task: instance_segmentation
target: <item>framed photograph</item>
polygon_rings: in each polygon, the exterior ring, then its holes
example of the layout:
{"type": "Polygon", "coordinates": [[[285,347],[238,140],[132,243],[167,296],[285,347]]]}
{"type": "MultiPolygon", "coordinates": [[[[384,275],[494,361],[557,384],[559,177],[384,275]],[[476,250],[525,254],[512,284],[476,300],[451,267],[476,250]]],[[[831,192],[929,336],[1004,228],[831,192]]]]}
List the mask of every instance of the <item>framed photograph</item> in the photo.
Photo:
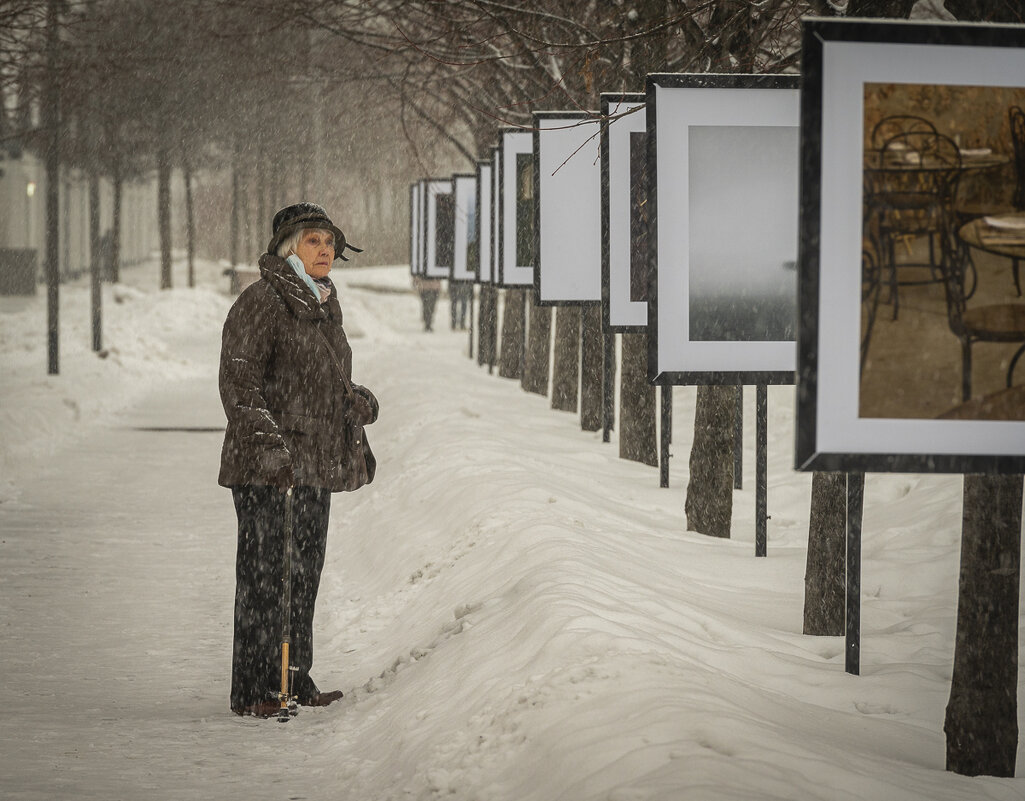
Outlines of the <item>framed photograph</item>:
{"type": "Polygon", "coordinates": [[[420,203],[419,182],[415,182],[410,185],[410,271],[411,275],[416,275],[419,271],[419,244],[420,224],[420,203]]]}
{"type": "Polygon", "coordinates": [[[534,227],[536,234],[536,252],[534,270],[535,297],[537,305],[597,304],[601,299],[601,262],[600,163],[601,119],[596,113],[561,111],[534,112],[533,152],[535,161],[534,184],[534,227]]]}
{"type": "Polygon", "coordinates": [[[643,332],[647,327],[648,233],[647,170],[645,95],[640,93],[601,94],[601,113],[604,123],[601,146],[601,216],[602,304],[604,324],[613,333],[643,332]]]}
{"type": "Polygon", "coordinates": [[[451,280],[458,282],[472,282],[476,279],[479,255],[479,243],[478,238],[476,173],[453,175],[454,195],[454,254],[451,280]]]}
{"type": "Polygon", "coordinates": [[[998,26],[809,20],[803,26],[802,180],[796,462],[798,469],[886,472],[1025,472],[1025,369],[1014,367],[1025,346],[1025,327],[1010,322],[1025,315],[1013,273],[1016,247],[1025,247],[1025,198],[1016,190],[1015,171],[1025,165],[1025,28],[998,26]]]}
{"type": "Polygon", "coordinates": [[[418,233],[417,228],[420,224],[419,213],[419,209],[416,204],[417,198],[417,183],[409,184],[409,271],[410,275],[416,275],[416,241],[418,233]]]}
{"type": "Polygon", "coordinates": [[[455,204],[452,179],[428,179],[425,183],[425,264],[424,275],[429,278],[446,279],[450,277],[454,260],[454,250],[455,204]]]}
{"type": "Polygon", "coordinates": [[[499,214],[501,218],[500,232],[501,236],[498,258],[498,284],[503,287],[533,286],[534,274],[533,266],[535,245],[534,218],[533,140],[531,132],[518,129],[503,129],[500,133],[500,175],[499,214]]]}
{"type": "Polygon", "coordinates": [[[500,146],[496,146],[492,152],[491,210],[492,214],[491,239],[491,270],[488,282],[496,286],[499,282],[499,272],[500,252],[502,245],[501,192],[502,188],[501,171],[501,153],[500,146]]]}
{"type": "Polygon", "coordinates": [[[417,220],[418,230],[416,246],[417,250],[416,261],[418,275],[423,275],[426,269],[426,227],[425,223],[426,205],[426,179],[421,179],[417,184],[417,220]]]}
{"type": "Polygon", "coordinates": [[[649,197],[648,231],[651,248],[648,293],[649,375],[656,384],[789,384],[794,382],[797,278],[799,118],[798,75],[729,75],[648,75],[646,103],[649,197]]]}
{"type": "Polygon", "coordinates": [[[477,216],[479,222],[478,249],[477,261],[478,269],[474,279],[479,283],[490,283],[492,270],[492,232],[493,224],[492,197],[492,177],[493,167],[490,161],[482,160],[477,162],[477,179],[475,184],[477,216]]]}

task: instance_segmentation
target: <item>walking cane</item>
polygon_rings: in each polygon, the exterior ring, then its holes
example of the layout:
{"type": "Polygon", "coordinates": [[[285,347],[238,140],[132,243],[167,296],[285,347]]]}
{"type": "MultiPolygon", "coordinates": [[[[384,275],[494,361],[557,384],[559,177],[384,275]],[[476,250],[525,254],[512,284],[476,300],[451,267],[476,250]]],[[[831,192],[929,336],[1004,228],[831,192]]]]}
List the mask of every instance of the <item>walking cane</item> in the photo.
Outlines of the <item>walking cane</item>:
{"type": "Polygon", "coordinates": [[[285,503],[284,536],[283,580],[281,620],[282,641],[281,646],[281,684],[278,696],[280,703],[278,718],[279,722],[288,722],[296,699],[290,693],[290,666],[289,662],[291,590],[291,555],[293,527],[293,491],[290,487],[286,492],[285,503]]]}

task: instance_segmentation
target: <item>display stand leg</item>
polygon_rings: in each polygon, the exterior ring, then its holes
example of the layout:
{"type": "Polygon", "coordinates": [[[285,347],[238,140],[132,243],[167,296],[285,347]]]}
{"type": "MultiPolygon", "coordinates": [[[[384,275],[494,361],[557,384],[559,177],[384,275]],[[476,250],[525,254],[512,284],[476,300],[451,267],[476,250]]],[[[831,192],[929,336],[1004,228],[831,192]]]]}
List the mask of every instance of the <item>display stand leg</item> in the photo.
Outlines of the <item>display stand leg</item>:
{"type": "Polygon", "coordinates": [[[607,329],[603,329],[603,395],[602,399],[603,417],[603,442],[609,442],[614,419],[615,367],[615,334],[607,329]]]}
{"type": "Polygon", "coordinates": [[[860,674],[860,606],[861,584],[861,534],[863,514],[864,480],[864,473],[847,473],[846,602],[845,643],[845,671],[855,676],[860,674]]]}
{"type": "Polygon", "coordinates": [[[468,311],[468,357],[472,360],[474,353],[473,348],[474,336],[473,338],[474,326],[474,305],[476,290],[476,286],[472,283],[469,288],[468,311]]]}
{"type": "Polygon", "coordinates": [[[669,485],[669,467],[672,421],[672,386],[663,385],[660,392],[661,402],[660,433],[660,487],[666,489],[669,485]]]}
{"type": "Polygon", "coordinates": [[[756,390],[756,523],[755,535],[756,557],[763,557],[767,555],[767,523],[768,519],[767,506],[767,385],[757,385],[756,390]]]}

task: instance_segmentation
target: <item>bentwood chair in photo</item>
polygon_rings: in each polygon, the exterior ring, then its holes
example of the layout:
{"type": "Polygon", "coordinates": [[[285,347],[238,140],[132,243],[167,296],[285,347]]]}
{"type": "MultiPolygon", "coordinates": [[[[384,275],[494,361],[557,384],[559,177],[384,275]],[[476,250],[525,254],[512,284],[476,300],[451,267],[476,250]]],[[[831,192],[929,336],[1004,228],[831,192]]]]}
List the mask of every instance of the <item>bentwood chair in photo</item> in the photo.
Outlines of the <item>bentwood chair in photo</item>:
{"type": "Polygon", "coordinates": [[[1025,112],[1019,106],[1012,106],[1009,110],[1009,120],[1014,160],[1014,171],[1016,182],[1012,203],[1016,210],[1025,211],[1025,112]]]}
{"type": "MultiPolygon", "coordinates": [[[[905,114],[895,114],[883,118],[875,124],[869,139],[869,147],[875,151],[882,151],[887,141],[903,133],[938,132],[933,123],[929,120],[920,116],[905,114]]],[[[933,237],[928,240],[929,253],[928,264],[935,264],[935,251],[933,237]]],[[[909,251],[913,237],[909,235],[902,239],[909,251]]]]}
{"type": "Polygon", "coordinates": [[[934,131],[920,130],[896,134],[884,142],[881,148],[865,155],[865,211],[869,229],[878,240],[876,244],[884,274],[888,276],[894,320],[899,316],[898,287],[902,285],[933,283],[944,280],[946,264],[956,257],[953,208],[961,167],[960,151],[952,139],[934,131]],[[897,242],[905,237],[928,237],[931,245],[934,239],[940,246],[938,255],[930,246],[930,259],[925,263],[898,260],[897,242]],[[928,270],[926,277],[901,279],[898,272],[910,267],[928,270]]]}
{"type": "Polygon", "coordinates": [[[869,147],[875,150],[881,150],[888,141],[894,137],[906,133],[936,133],[937,130],[932,122],[920,116],[903,115],[891,115],[883,118],[874,126],[869,141],[869,147]]]}
{"type": "Polygon", "coordinates": [[[1006,377],[1006,387],[1012,387],[1014,370],[1025,348],[1025,303],[1002,303],[968,307],[966,302],[965,285],[965,260],[954,258],[947,263],[945,284],[949,328],[960,340],[962,351],[962,399],[967,402],[972,396],[972,346],[979,342],[998,343],[1023,343],[1011,359],[1006,377]]]}
{"type": "MultiPolygon", "coordinates": [[[[971,220],[979,217],[1017,214],[1025,211],[1025,112],[1019,106],[1011,106],[1008,111],[1008,118],[1013,154],[1012,164],[1015,183],[1013,193],[1009,199],[966,202],[958,201],[955,210],[958,220],[958,227],[971,220]]],[[[1022,295],[1019,272],[1020,264],[1018,259],[1012,258],[1012,277],[1018,296],[1022,295]]],[[[970,248],[963,248],[963,257],[969,261],[974,286],[975,267],[970,248]]],[[[973,289],[968,292],[969,299],[973,293],[973,289]]]]}

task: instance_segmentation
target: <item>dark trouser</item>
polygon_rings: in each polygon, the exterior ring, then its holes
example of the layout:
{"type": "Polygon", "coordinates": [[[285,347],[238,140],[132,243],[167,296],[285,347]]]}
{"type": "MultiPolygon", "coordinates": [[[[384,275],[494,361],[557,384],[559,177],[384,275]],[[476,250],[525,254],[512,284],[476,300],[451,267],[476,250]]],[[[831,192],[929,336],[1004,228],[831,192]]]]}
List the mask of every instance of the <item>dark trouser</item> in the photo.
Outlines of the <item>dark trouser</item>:
{"type": "MultiPolygon", "coordinates": [[[[276,696],[280,688],[281,668],[281,600],[283,589],[283,558],[285,493],[277,488],[262,486],[243,486],[231,489],[238,517],[231,708],[236,711],[276,696]]],[[[302,486],[293,489],[292,582],[290,665],[299,669],[292,673],[293,692],[302,704],[319,691],[309,674],[313,659],[312,627],[315,603],[324,561],[330,505],[330,490],[302,486]]]]}
{"type": "Polygon", "coordinates": [[[421,295],[423,319],[425,330],[430,331],[432,327],[432,322],[436,303],[439,293],[435,290],[424,290],[421,295]]]}
{"type": "Polygon", "coordinates": [[[463,329],[466,327],[467,295],[468,284],[454,284],[449,287],[451,302],[451,329],[463,329]]]}

